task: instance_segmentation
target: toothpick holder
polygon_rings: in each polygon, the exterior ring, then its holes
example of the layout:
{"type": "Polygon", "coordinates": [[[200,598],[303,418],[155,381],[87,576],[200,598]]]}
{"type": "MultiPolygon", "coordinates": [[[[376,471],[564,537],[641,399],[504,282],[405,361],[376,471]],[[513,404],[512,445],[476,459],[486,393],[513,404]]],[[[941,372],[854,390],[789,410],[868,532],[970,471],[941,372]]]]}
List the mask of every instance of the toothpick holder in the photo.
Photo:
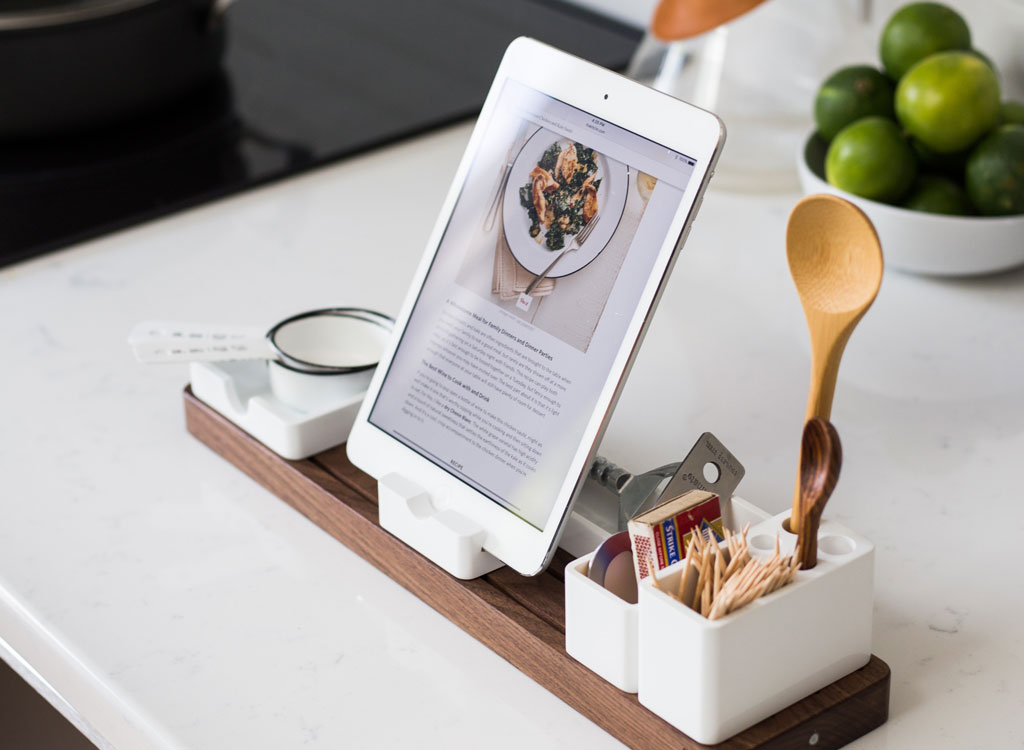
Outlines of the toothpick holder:
{"type": "MultiPolygon", "coordinates": [[[[569,654],[621,689],[631,691],[630,666],[635,653],[635,688],[640,703],[699,743],[717,744],[867,664],[870,658],[873,596],[873,544],[839,523],[823,520],[818,533],[819,562],[812,570],[798,571],[792,583],[718,620],[709,620],[645,581],[639,585],[639,603],[630,606],[585,577],[589,556],[570,563],[566,569],[566,646],[569,654]],[[620,624],[636,616],[635,642],[620,624]]],[[[789,511],[754,523],[747,534],[752,556],[770,558],[778,533],[782,555],[792,554],[797,538],[782,528],[789,511]]],[[[660,585],[673,592],[678,587],[683,565],[679,563],[658,576],[660,585]]],[[[738,498],[733,498],[733,529],[744,514],[738,498]]]]}
{"type": "MultiPolygon", "coordinates": [[[[565,568],[565,586],[566,650],[568,654],[623,691],[633,693],[638,692],[638,628],[639,604],[630,604],[587,577],[592,553],[573,561],[565,568]]],[[[741,528],[747,524],[757,524],[769,518],[768,514],[741,498],[735,497],[723,506],[724,522],[731,528],[741,528]]]]}
{"type": "Polygon", "coordinates": [[[378,480],[378,505],[380,526],[419,552],[455,577],[466,580],[476,578],[503,566],[502,562],[482,549],[486,532],[471,519],[451,509],[436,510],[427,491],[401,474],[391,473],[378,480]]]}

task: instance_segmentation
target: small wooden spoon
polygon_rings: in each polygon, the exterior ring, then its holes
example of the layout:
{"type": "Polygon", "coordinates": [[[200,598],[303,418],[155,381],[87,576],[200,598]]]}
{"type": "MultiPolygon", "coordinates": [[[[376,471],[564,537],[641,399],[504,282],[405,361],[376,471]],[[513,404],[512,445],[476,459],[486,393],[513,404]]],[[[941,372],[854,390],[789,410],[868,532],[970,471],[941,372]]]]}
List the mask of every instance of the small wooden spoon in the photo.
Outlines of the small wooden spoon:
{"type": "Polygon", "coordinates": [[[674,41],[696,36],[719,26],[745,13],[765,0],[661,0],[655,10],[651,24],[651,30],[654,35],[664,41],[674,41]]]}
{"type": "MultiPolygon", "coordinates": [[[[873,302],[879,290],[883,273],[883,259],[879,240],[872,224],[862,211],[847,201],[832,195],[821,194],[805,197],[795,206],[789,218],[786,241],[789,266],[807,319],[811,344],[811,377],[806,419],[817,417],[829,420],[840,362],[845,346],[858,322],[873,302]]],[[[795,523],[794,534],[799,532],[800,487],[798,483],[794,496],[791,524],[795,523]]]]}
{"type": "MultiPolygon", "coordinates": [[[[801,446],[799,529],[796,552],[801,571],[813,568],[817,562],[817,535],[822,512],[838,481],[842,460],[841,445],[838,434],[831,422],[815,417],[807,422],[804,429],[801,446]]],[[[789,527],[793,528],[793,516],[789,527]]]]}

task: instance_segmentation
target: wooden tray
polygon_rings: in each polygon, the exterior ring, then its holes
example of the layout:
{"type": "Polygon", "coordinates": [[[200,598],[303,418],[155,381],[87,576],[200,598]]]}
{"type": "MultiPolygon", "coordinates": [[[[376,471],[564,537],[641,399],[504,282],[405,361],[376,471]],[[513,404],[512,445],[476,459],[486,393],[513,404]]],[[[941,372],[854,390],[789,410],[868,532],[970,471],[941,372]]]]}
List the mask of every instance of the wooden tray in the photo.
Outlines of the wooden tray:
{"type": "MultiPolygon", "coordinates": [[[[573,559],[561,549],[547,572],[529,579],[504,568],[472,581],[457,580],[378,526],[376,481],[350,464],[343,445],[302,461],[288,461],[277,455],[184,389],[186,428],[199,440],[417,596],[585,716],[631,748],[702,748],[707,746],[696,742],[641,706],[636,696],[619,690],[567,655],[564,646],[564,566],[573,559]]],[[[715,747],[720,748],[838,748],[882,724],[888,717],[890,669],[874,655],[866,666],[715,747]]]]}

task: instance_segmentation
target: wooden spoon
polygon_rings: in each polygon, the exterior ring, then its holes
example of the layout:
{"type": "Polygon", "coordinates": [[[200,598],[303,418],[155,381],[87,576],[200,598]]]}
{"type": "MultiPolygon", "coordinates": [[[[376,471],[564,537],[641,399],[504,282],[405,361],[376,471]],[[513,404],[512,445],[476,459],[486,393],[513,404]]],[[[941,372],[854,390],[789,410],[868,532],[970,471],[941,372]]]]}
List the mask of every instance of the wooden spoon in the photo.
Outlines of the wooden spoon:
{"type": "MultiPolygon", "coordinates": [[[[806,419],[817,417],[829,420],[842,352],[854,329],[877,295],[883,275],[883,259],[879,240],[872,224],[862,211],[847,201],[832,195],[820,194],[806,197],[795,206],[789,218],[786,241],[789,266],[807,319],[811,345],[811,377],[806,419]]],[[[791,524],[794,534],[800,531],[800,489],[799,481],[794,496],[791,524]]]]}
{"type": "Polygon", "coordinates": [[[661,0],[655,10],[651,24],[651,30],[654,35],[664,41],[674,41],[696,36],[719,26],[745,13],[765,0],[661,0]]]}
{"type": "MultiPolygon", "coordinates": [[[[842,460],[841,445],[838,434],[831,422],[816,417],[809,420],[804,427],[801,448],[799,531],[796,554],[802,570],[813,568],[817,561],[817,535],[822,512],[838,481],[842,460]]],[[[789,527],[793,528],[793,516],[789,527]]]]}

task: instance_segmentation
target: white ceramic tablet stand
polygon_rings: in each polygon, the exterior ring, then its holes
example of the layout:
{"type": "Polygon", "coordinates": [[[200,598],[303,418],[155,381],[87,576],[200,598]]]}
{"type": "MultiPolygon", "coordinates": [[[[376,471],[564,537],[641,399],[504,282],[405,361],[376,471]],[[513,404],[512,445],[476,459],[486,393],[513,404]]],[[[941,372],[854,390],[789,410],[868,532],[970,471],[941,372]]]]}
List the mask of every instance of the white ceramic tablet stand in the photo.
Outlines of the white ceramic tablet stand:
{"type": "MultiPolygon", "coordinates": [[[[457,578],[468,580],[484,575],[503,565],[501,561],[482,549],[485,531],[472,520],[451,509],[436,509],[427,491],[402,475],[392,473],[378,480],[379,523],[382,527],[457,578]]],[[[559,546],[575,556],[591,551],[614,531],[618,509],[617,484],[621,483],[625,470],[599,457],[589,473],[592,480],[585,483],[559,539],[559,546]]]]}
{"type": "Polygon", "coordinates": [[[451,509],[436,510],[427,491],[402,475],[391,473],[378,480],[379,525],[458,579],[473,579],[503,566],[502,562],[482,549],[486,531],[472,520],[451,509]]]}

